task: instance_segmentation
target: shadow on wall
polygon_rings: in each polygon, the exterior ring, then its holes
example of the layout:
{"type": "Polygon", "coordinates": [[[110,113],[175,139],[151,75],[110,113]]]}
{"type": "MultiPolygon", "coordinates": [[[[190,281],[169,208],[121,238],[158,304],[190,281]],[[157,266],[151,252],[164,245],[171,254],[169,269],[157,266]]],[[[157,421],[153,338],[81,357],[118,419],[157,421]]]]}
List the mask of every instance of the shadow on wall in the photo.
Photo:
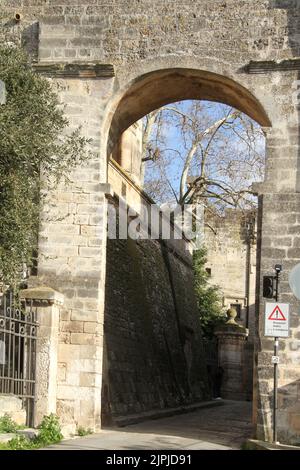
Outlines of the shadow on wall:
{"type": "Polygon", "coordinates": [[[295,444],[300,445],[300,379],[297,380],[279,388],[278,393],[278,406],[279,410],[278,415],[278,431],[279,437],[284,441],[289,441],[295,444]],[[286,412],[287,412],[288,428],[285,426],[286,412]],[[281,417],[281,410],[285,412],[285,414],[281,417]],[[281,423],[283,419],[283,425],[281,430],[281,423]],[[289,435],[289,431],[291,432],[291,436],[289,435]],[[297,439],[294,435],[298,435],[297,439]]]}
{"type": "Polygon", "coordinates": [[[193,293],[193,269],[175,254],[170,252],[157,240],[108,240],[104,328],[104,347],[102,405],[102,421],[104,425],[109,425],[118,417],[137,414],[154,410],[171,408],[201,401],[209,398],[207,375],[202,336],[196,303],[193,293]]]}
{"type": "Polygon", "coordinates": [[[29,55],[34,62],[38,61],[39,41],[39,22],[37,21],[32,22],[27,20],[23,21],[23,18],[19,19],[16,19],[18,13],[14,14],[10,14],[11,18],[6,21],[5,19],[1,23],[1,16],[0,19],[0,37],[3,36],[6,41],[15,43],[16,39],[29,55]]]}
{"type": "MultiPolygon", "coordinates": [[[[300,445],[300,379],[295,380],[295,381],[278,388],[278,405],[277,420],[278,438],[279,442],[287,442],[296,445],[300,445]]],[[[263,390],[264,393],[260,394],[259,405],[265,409],[270,411],[260,416],[259,426],[267,427],[272,430],[272,418],[273,396],[273,389],[268,390],[263,390]]],[[[273,377],[273,367],[269,366],[269,374],[270,378],[273,377]]],[[[270,435],[266,437],[270,440],[273,437],[270,435]]]]}

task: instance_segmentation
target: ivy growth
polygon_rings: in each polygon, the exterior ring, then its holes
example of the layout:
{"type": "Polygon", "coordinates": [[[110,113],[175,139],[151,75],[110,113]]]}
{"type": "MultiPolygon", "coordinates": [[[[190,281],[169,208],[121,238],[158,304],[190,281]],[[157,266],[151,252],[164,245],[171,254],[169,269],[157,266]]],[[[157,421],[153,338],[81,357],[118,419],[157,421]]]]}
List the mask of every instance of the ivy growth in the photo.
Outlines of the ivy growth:
{"type": "Polygon", "coordinates": [[[53,89],[49,80],[35,73],[25,52],[18,46],[0,45],[0,78],[6,85],[6,103],[0,106],[0,280],[8,284],[17,283],[24,263],[30,265],[33,251],[37,245],[38,222],[41,199],[41,184],[50,184],[54,187],[69,173],[72,168],[88,158],[87,144],[88,140],[82,136],[80,128],[70,130],[68,121],[57,95],[53,89]]]}

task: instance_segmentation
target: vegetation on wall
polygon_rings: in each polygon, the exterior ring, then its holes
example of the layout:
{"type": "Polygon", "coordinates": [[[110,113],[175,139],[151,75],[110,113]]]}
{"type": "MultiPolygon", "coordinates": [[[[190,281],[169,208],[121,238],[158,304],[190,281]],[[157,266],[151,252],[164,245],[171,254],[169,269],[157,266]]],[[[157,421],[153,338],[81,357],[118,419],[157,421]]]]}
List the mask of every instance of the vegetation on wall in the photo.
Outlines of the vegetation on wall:
{"type": "Polygon", "coordinates": [[[81,136],[80,129],[68,129],[69,124],[58,98],[51,85],[50,81],[34,72],[31,68],[29,58],[23,50],[14,45],[0,45],[0,80],[6,84],[6,102],[0,105],[0,281],[10,285],[20,279],[20,274],[26,265],[30,265],[33,251],[37,244],[38,223],[42,185],[54,186],[69,173],[70,169],[88,157],[86,147],[87,139],[81,136]]]}
{"type": "Polygon", "coordinates": [[[222,308],[221,297],[221,292],[219,287],[209,284],[209,274],[205,271],[206,257],[206,250],[204,247],[194,252],[193,261],[195,280],[195,290],[201,323],[204,336],[212,339],[214,330],[218,324],[225,323],[226,317],[222,308]]]}

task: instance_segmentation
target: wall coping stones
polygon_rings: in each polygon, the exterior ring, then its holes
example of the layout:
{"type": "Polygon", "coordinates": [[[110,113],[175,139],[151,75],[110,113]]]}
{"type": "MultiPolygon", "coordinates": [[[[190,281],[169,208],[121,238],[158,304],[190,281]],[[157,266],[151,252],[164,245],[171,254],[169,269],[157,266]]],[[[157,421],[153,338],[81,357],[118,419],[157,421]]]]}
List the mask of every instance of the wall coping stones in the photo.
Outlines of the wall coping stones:
{"type": "Polygon", "coordinates": [[[36,287],[27,289],[20,290],[20,297],[26,301],[33,301],[38,304],[42,305],[43,304],[51,305],[55,304],[62,305],[64,302],[64,295],[57,291],[49,287],[45,286],[36,287]]]}
{"type": "MultiPolygon", "coordinates": [[[[156,205],[155,201],[137,184],[133,180],[127,172],[111,157],[109,158],[108,165],[114,170],[131,186],[145,203],[149,206],[152,204],[156,205]]],[[[189,267],[193,265],[192,258],[192,254],[187,250],[185,250],[176,243],[177,240],[164,240],[159,238],[156,240],[163,245],[172,253],[176,256],[189,267]]],[[[124,198],[122,196],[113,190],[113,186],[104,184],[102,189],[105,193],[107,197],[110,197],[117,201],[124,198]],[[104,186],[111,186],[111,192],[104,186]]],[[[188,244],[191,243],[183,234],[183,239],[187,245],[188,244]]],[[[172,221],[170,221],[170,225],[172,226],[174,231],[176,227],[172,221]]],[[[130,203],[125,200],[128,207],[131,207],[130,203]]],[[[150,231],[151,225],[149,222],[148,228],[150,231]]]]}
{"type": "Polygon", "coordinates": [[[135,189],[138,194],[149,204],[155,204],[155,201],[144,191],[142,187],[137,184],[122,167],[122,166],[118,164],[118,162],[111,157],[110,156],[108,163],[109,166],[113,168],[116,172],[120,174],[121,177],[125,179],[128,184],[134,189],[135,189]]]}
{"type": "Polygon", "coordinates": [[[244,67],[244,71],[250,74],[260,74],[270,72],[284,72],[296,71],[300,70],[300,58],[294,58],[286,60],[278,61],[251,61],[244,67]]]}
{"type": "Polygon", "coordinates": [[[223,325],[221,325],[215,330],[214,334],[217,336],[237,336],[246,337],[247,335],[247,329],[241,325],[237,324],[231,324],[227,323],[223,325]]]}
{"type": "Polygon", "coordinates": [[[53,63],[47,63],[43,62],[43,63],[32,64],[33,70],[42,75],[51,76],[57,78],[80,78],[89,79],[106,78],[110,78],[115,76],[115,72],[113,64],[105,64],[96,62],[90,63],[83,63],[79,62],[75,63],[63,63],[59,62],[53,63]]]}

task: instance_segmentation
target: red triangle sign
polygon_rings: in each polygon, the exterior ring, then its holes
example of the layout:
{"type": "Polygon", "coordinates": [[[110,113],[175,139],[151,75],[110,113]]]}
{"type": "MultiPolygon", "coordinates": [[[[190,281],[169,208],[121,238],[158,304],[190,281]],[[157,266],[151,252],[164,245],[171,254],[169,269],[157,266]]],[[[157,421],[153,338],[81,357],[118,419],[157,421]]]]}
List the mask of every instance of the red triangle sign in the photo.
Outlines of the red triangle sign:
{"type": "Polygon", "coordinates": [[[286,319],[284,315],[278,305],[276,305],[276,306],[268,318],[268,320],[285,321],[286,321],[286,319]]]}

